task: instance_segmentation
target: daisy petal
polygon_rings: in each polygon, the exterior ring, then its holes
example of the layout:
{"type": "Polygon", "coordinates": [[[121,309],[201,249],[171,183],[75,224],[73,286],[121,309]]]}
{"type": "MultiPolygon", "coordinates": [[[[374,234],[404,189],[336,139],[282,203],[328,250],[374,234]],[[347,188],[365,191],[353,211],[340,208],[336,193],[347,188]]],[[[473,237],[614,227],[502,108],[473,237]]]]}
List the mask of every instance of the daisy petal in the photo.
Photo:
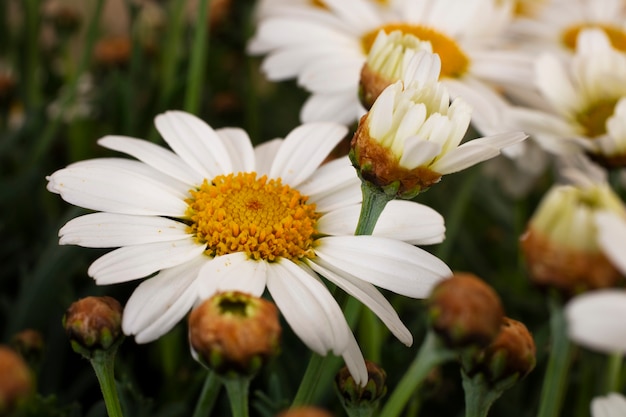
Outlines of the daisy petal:
{"type": "Polygon", "coordinates": [[[278,151],[282,145],[283,141],[282,139],[273,139],[273,140],[265,142],[259,145],[254,148],[256,165],[255,168],[255,172],[260,176],[269,175],[271,168],[273,162],[275,158],[278,151]]]}
{"type": "Polygon", "coordinates": [[[246,254],[242,252],[238,252],[217,257],[206,263],[199,272],[198,277],[197,289],[199,297],[203,299],[209,298],[217,292],[231,290],[244,292],[259,297],[263,294],[266,284],[266,263],[262,261],[256,261],[250,260],[246,254]]]}
{"type": "Polygon", "coordinates": [[[179,321],[184,317],[193,305],[197,297],[194,284],[198,271],[207,258],[203,256],[199,256],[194,260],[173,268],[162,270],[159,274],[144,281],[136,288],[126,304],[124,310],[122,326],[124,333],[128,335],[136,335],[136,343],[146,343],[156,339],[166,333],[179,321]]]}
{"type": "Polygon", "coordinates": [[[177,155],[170,151],[160,146],[144,140],[119,136],[106,136],[98,140],[98,144],[106,148],[125,153],[134,157],[152,167],[191,186],[202,182],[203,178],[201,174],[194,170],[177,155]]]}
{"type": "Polygon", "coordinates": [[[591,403],[591,413],[592,417],[623,417],[626,413],[626,398],[620,393],[611,392],[604,397],[595,397],[591,403]]]}
{"type": "Polygon", "coordinates": [[[330,350],[339,355],[348,347],[350,330],[338,305],[327,289],[308,268],[283,259],[279,262],[268,264],[267,287],[274,301],[292,329],[307,346],[320,355],[324,355],[330,350]]]}
{"type": "Polygon", "coordinates": [[[364,357],[351,331],[349,334],[349,342],[348,346],[342,354],[342,356],[351,375],[356,383],[363,388],[368,381],[368,373],[364,357]]]}
{"type": "Polygon", "coordinates": [[[358,99],[358,87],[355,82],[354,88],[344,92],[330,93],[326,94],[316,93],[307,98],[300,112],[300,118],[303,122],[332,121],[346,125],[348,125],[352,123],[365,113],[365,112],[358,99]]]}
{"type": "Polygon", "coordinates": [[[184,194],[168,184],[164,175],[140,162],[120,159],[94,159],[73,164],[63,169],[57,171],[47,178],[49,191],[60,194],[63,199],[72,204],[89,209],[123,214],[142,215],[162,215],[176,217],[183,217],[188,206],[184,201],[184,194]]]}
{"type": "Polygon", "coordinates": [[[596,215],[596,224],[598,228],[598,241],[605,254],[611,261],[622,273],[626,275],[626,254],[623,249],[626,245],[626,221],[611,213],[607,212],[601,212],[596,215]]]}
{"type": "Polygon", "coordinates": [[[326,122],[318,122],[301,125],[290,132],[285,139],[274,160],[270,172],[270,178],[282,178],[285,184],[295,187],[311,176],[336,145],[347,135],[347,127],[338,124],[326,122]]]}
{"type": "Polygon", "coordinates": [[[445,263],[433,255],[423,250],[401,241],[372,236],[332,236],[322,238],[317,240],[316,254],[327,264],[333,267],[335,271],[349,273],[360,279],[399,294],[415,298],[425,298],[437,282],[453,274],[445,263]]]}
{"type": "Polygon", "coordinates": [[[186,231],[187,227],[184,223],[165,218],[153,216],[137,216],[107,213],[93,213],[74,218],[64,225],[59,232],[60,239],[59,244],[64,245],[72,244],[87,247],[102,248],[180,240],[190,237],[186,231]]]}
{"type": "Polygon", "coordinates": [[[255,168],[255,160],[254,151],[249,136],[245,130],[238,128],[223,128],[215,130],[216,132],[222,140],[229,153],[232,164],[232,168],[233,172],[252,172],[255,168]]]}
{"type": "Polygon", "coordinates": [[[565,313],[568,324],[569,337],[578,344],[605,353],[612,353],[617,352],[626,353],[626,335],[624,331],[624,325],[623,318],[626,314],[626,291],[613,289],[611,290],[599,290],[582,294],[574,298],[566,305],[565,313]]]}
{"type": "Polygon", "coordinates": [[[310,261],[309,264],[312,269],[335,284],[347,293],[358,300],[374,312],[396,337],[403,343],[408,346],[412,344],[413,338],[410,332],[402,322],[393,307],[381,293],[373,285],[363,281],[347,273],[337,274],[332,271],[332,267],[325,267],[323,261],[310,261]]]}
{"type": "Polygon", "coordinates": [[[103,255],[92,263],[88,270],[88,274],[93,277],[98,285],[103,285],[130,281],[147,276],[162,269],[170,268],[187,262],[201,255],[206,248],[203,244],[198,244],[194,238],[189,237],[185,239],[171,242],[159,242],[122,247],[103,255]]]}
{"type": "Polygon", "coordinates": [[[177,111],[169,111],[159,115],[155,119],[155,125],[165,141],[184,161],[201,174],[205,178],[211,179],[218,175],[232,172],[232,167],[228,151],[219,136],[210,126],[200,119],[188,113],[177,111]]]}

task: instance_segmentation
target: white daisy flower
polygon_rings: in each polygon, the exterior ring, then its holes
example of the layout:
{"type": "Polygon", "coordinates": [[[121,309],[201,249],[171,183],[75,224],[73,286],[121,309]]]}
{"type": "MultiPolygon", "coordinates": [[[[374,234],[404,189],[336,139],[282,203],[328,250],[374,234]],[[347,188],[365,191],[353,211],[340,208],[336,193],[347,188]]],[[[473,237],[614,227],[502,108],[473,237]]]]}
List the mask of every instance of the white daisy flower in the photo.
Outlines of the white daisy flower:
{"type": "Polygon", "coordinates": [[[606,166],[623,166],[626,155],[626,55],[611,47],[609,39],[603,31],[591,29],[580,33],[576,54],[571,60],[565,61],[552,54],[544,54],[536,61],[536,86],[542,97],[548,111],[529,108],[515,108],[509,112],[511,124],[530,133],[546,150],[558,154],[585,151],[606,166]]]}
{"type": "Polygon", "coordinates": [[[181,112],[167,112],[156,117],[155,125],[173,152],[143,140],[110,135],[99,140],[101,146],[131,155],[139,160],[106,158],[77,162],[48,176],[48,188],[68,202],[97,212],[72,219],[60,231],[60,243],[102,248],[119,247],[94,261],[88,272],[98,284],[112,284],[148,277],[133,292],[124,309],[123,330],[141,343],[157,339],[181,320],[193,305],[219,291],[235,290],[261,297],[266,288],[291,328],[314,351],[323,355],[330,351],[343,356],[356,380],[365,384],[367,375],[362,355],[340,308],[319,276],[323,277],[367,305],[403,343],[410,345],[413,337],[376,286],[411,297],[425,298],[434,284],[452,273],[440,259],[412,245],[441,242],[444,231],[442,216],[426,206],[401,201],[388,204],[372,236],[353,236],[360,210],[360,182],[346,157],[321,165],[328,154],[347,133],[346,127],[331,123],[306,124],[293,130],[284,140],[277,139],[253,148],[247,134],[242,129],[230,128],[215,130],[194,116],[181,112]]]}
{"type": "Polygon", "coordinates": [[[512,17],[512,3],[495,0],[471,0],[460,2],[456,0],[397,0],[389,2],[370,0],[325,0],[321,1],[297,1],[290,5],[283,1],[267,1],[261,8],[257,30],[248,47],[251,54],[268,54],[261,66],[268,78],[275,81],[296,78],[301,86],[312,93],[301,111],[302,121],[331,120],[349,125],[364,113],[357,94],[360,71],[379,31],[391,32],[397,30],[416,36],[419,40],[431,42],[433,51],[442,57],[441,77],[454,97],[462,96],[476,109],[473,121],[481,129],[499,125],[502,100],[490,85],[505,85],[527,79],[531,73],[531,62],[529,57],[514,50],[498,47],[502,35],[512,17]]]}
{"type": "Polygon", "coordinates": [[[393,192],[404,198],[409,198],[438,182],[442,175],[456,172],[498,155],[502,148],[523,141],[527,136],[520,132],[507,133],[471,140],[461,144],[469,125],[472,111],[462,98],[457,98],[450,104],[449,96],[444,84],[437,81],[437,72],[429,69],[438,67],[427,60],[439,61],[438,55],[424,52],[420,54],[428,71],[422,71],[421,76],[405,86],[402,82],[397,82],[386,88],[377,99],[368,113],[362,118],[352,141],[351,157],[362,178],[384,189],[392,186],[393,192]]]}
{"type": "Polygon", "coordinates": [[[611,392],[607,395],[602,397],[595,397],[591,403],[591,413],[592,417],[623,417],[626,413],[626,398],[620,393],[611,392]]]}
{"type": "Polygon", "coordinates": [[[604,252],[614,265],[626,276],[626,216],[620,216],[609,211],[605,211],[597,214],[595,220],[598,231],[598,241],[604,252]]]}

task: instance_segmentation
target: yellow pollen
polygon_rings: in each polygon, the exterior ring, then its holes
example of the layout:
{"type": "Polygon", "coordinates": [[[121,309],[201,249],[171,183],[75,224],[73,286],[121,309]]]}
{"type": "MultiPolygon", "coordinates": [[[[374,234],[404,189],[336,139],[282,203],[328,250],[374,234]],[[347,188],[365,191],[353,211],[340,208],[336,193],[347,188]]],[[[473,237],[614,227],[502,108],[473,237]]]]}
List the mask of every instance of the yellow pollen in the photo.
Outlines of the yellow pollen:
{"type": "Polygon", "coordinates": [[[611,43],[614,48],[623,52],[626,52],[626,31],[621,28],[609,25],[601,24],[586,23],[584,24],[576,25],[566,29],[562,34],[561,40],[565,46],[572,50],[576,49],[578,34],[583,30],[591,28],[595,28],[600,29],[605,32],[611,43]]]}
{"type": "Polygon", "coordinates": [[[466,72],[469,66],[469,59],[453,39],[429,27],[400,23],[395,24],[388,24],[367,33],[362,37],[361,41],[365,54],[368,54],[379,31],[383,30],[388,33],[398,30],[405,34],[411,34],[423,41],[430,41],[434,52],[440,56],[441,62],[441,70],[440,77],[458,78],[466,72]]]}
{"type": "Polygon", "coordinates": [[[210,183],[206,179],[198,189],[190,190],[190,197],[185,201],[188,205],[187,214],[190,221],[188,232],[194,235],[198,242],[206,245],[205,253],[210,256],[218,256],[238,252],[245,252],[251,259],[273,261],[279,258],[297,259],[314,256],[313,243],[316,232],[315,225],[320,216],[315,210],[315,204],[307,204],[308,197],[302,195],[296,190],[282,184],[280,179],[267,179],[266,175],[258,178],[255,172],[216,176],[210,183]]]}
{"type": "Polygon", "coordinates": [[[606,120],[613,115],[617,100],[605,100],[594,104],[589,107],[584,111],[577,115],[577,122],[584,128],[585,135],[590,138],[595,138],[606,133],[606,120]]]}

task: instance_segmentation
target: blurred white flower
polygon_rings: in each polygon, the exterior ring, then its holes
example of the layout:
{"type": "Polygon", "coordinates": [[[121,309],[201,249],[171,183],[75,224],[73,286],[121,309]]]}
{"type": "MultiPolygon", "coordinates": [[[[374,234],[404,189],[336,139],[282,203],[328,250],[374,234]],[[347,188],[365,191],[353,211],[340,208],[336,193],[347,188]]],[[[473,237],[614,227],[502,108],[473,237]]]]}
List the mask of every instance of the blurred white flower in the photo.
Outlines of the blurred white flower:
{"type": "Polygon", "coordinates": [[[621,417],[626,416],[626,398],[620,393],[611,392],[607,395],[602,397],[595,397],[591,403],[591,413],[592,417],[621,417]]]}

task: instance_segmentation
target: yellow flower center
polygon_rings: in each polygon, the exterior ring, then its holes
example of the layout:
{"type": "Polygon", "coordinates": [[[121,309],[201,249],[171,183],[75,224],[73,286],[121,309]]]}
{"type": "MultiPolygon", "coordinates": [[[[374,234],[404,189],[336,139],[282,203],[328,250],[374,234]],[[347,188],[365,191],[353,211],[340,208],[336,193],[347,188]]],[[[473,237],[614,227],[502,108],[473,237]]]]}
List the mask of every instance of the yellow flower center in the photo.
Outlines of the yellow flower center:
{"type": "Polygon", "coordinates": [[[388,24],[367,33],[362,37],[361,41],[365,54],[368,54],[376,37],[381,29],[388,33],[398,30],[405,34],[410,34],[423,41],[427,41],[431,42],[433,53],[437,53],[441,60],[441,70],[440,77],[458,78],[466,72],[469,66],[469,59],[466,55],[453,39],[431,28],[423,26],[400,23],[396,24],[388,24]]]}
{"type": "Polygon", "coordinates": [[[594,138],[606,133],[606,120],[613,115],[617,100],[612,99],[610,100],[604,100],[596,103],[590,106],[584,111],[577,115],[577,121],[584,128],[584,132],[587,137],[594,138]]]}
{"type": "MultiPolygon", "coordinates": [[[[325,9],[329,9],[328,8],[324,0],[311,0],[311,4],[312,4],[317,7],[325,9]]],[[[390,0],[375,0],[375,2],[380,4],[382,5],[386,5],[389,1],[390,0]]]]}
{"type": "Polygon", "coordinates": [[[188,206],[187,215],[191,222],[188,232],[194,235],[200,244],[206,244],[206,255],[217,256],[238,252],[245,252],[251,259],[258,260],[273,261],[280,257],[294,260],[314,256],[313,243],[316,232],[315,225],[320,216],[315,210],[315,204],[307,204],[308,197],[302,195],[296,190],[282,184],[280,179],[269,179],[265,176],[258,178],[255,172],[216,176],[210,183],[206,179],[197,190],[190,190],[191,197],[186,200],[188,206]]]}
{"type": "Polygon", "coordinates": [[[626,52],[626,31],[621,28],[609,25],[601,25],[589,23],[576,25],[566,29],[562,34],[561,39],[565,46],[572,50],[576,49],[578,34],[583,30],[591,28],[595,28],[603,30],[608,37],[613,47],[618,50],[626,52]]]}

